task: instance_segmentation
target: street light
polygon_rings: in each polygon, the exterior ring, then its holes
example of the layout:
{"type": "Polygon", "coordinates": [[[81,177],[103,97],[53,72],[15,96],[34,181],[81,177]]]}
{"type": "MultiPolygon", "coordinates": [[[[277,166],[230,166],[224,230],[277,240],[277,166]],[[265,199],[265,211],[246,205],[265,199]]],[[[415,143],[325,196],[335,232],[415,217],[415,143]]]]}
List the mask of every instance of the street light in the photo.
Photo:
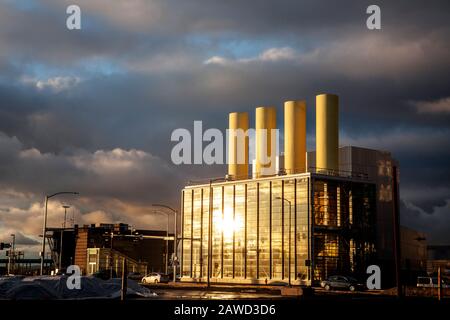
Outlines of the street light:
{"type": "Polygon", "coordinates": [[[167,217],[166,230],[166,242],[165,264],[165,272],[167,275],[168,271],[168,244],[169,226],[169,215],[167,212],[159,211],[154,211],[157,213],[165,215],[167,217]]]}
{"type": "Polygon", "coordinates": [[[67,209],[71,207],[68,205],[64,205],[62,206],[64,209],[64,219],[63,226],[62,230],[60,234],[60,245],[59,262],[59,268],[61,271],[62,267],[62,262],[63,244],[63,234],[65,230],[66,226],[67,209]]]}
{"type": "MultiPolygon", "coordinates": [[[[174,209],[169,206],[162,204],[152,204],[152,206],[157,207],[164,208],[169,210],[173,212],[174,216],[174,244],[173,251],[174,249],[173,266],[173,281],[175,284],[176,280],[176,262],[178,261],[177,256],[177,218],[178,214],[177,210],[174,209]]],[[[168,256],[166,254],[166,270],[167,268],[167,260],[168,256]]],[[[167,237],[168,235],[168,226],[167,228],[167,237]]]]}
{"type": "Polygon", "coordinates": [[[276,197],[276,199],[288,202],[289,206],[289,244],[288,242],[289,247],[288,251],[289,257],[288,264],[289,262],[288,271],[288,282],[290,287],[291,285],[291,205],[292,207],[291,201],[285,198],[280,197],[276,197]]]}
{"type": "Polygon", "coordinates": [[[103,234],[106,236],[110,236],[110,250],[109,259],[110,275],[110,279],[114,278],[113,277],[113,247],[114,231],[112,228],[111,231],[110,230],[109,235],[108,232],[106,232],[103,234]]]}
{"type": "Polygon", "coordinates": [[[51,195],[46,195],[45,198],[45,204],[44,219],[43,224],[42,241],[41,262],[40,269],[40,273],[41,277],[43,275],[43,271],[45,256],[45,243],[47,224],[47,214],[48,200],[53,197],[58,195],[65,194],[71,194],[76,195],[80,194],[78,192],[64,191],[62,192],[58,192],[51,195]]]}
{"type": "MultiPolygon", "coordinates": [[[[13,240],[12,239],[12,244],[10,248],[10,253],[8,257],[8,276],[11,272],[11,262],[14,267],[15,251],[15,234],[11,234],[10,236],[11,236],[13,240]],[[11,261],[11,255],[12,257],[12,263],[11,261]]],[[[14,268],[13,266],[13,270],[14,272],[14,268]]]]}

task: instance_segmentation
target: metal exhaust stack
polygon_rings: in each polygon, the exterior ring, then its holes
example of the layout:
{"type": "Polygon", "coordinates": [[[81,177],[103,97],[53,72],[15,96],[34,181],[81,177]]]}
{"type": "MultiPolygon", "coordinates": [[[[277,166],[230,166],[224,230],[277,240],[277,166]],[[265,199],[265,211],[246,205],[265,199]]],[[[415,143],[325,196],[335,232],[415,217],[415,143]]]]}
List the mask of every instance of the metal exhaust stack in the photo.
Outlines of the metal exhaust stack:
{"type": "Polygon", "coordinates": [[[332,94],[322,94],[316,96],[316,163],[317,171],[330,174],[339,170],[339,158],[338,160],[339,152],[338,150],[339,146],[339,96],[332,94]]]}
{"type": "Polygon", "coordinates": [[[286,101],[284,105],[284,168],[286,173],[289,174],[301,173],[306,172],[306,101],[286,101]]]}
{"type": "Polygon", "coordinates": [[[247,133],[249,128],[249,122],[248,113],[244,112],[234,112],[229,114],[229,129],[228,133],[229,135],[228,166],[228,175],[232,180],[240,179],[244,179],[248,178],[249,162],[249,138],[247,133]]]}
{"type": "Polygon", "coordinates": [[[276,127],[276,109],[273,107],[258,107],[256,110],[256,125],[255,123],[256,139],[255,153],[256,159],[255,163],[256,169],[256,177],[268,176],[276,174],[276,145],[273,145],[276,141],[275,131],[276,127]]]}

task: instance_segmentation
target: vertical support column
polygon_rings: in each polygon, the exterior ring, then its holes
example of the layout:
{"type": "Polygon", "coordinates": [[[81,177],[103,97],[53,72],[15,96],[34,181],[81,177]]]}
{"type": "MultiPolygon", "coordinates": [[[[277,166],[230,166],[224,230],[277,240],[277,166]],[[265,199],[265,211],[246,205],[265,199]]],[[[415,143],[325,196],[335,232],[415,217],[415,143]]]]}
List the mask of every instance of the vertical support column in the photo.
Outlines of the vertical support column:
{"type": "MultiPolygon", "coordinates": [[[[282,221],[282,238],[281,236],[282,242],[281,240],[282,246],[282,279],[286,278],[285,277],[285,235],[284,237],[285,231],[285,217],[284,200],[279,200],[281,201],[282,221]]],[[[282,180],[282,192],[281,199],[284,199],[284,180],[282,180]]]]}
{"type": "Polygon", "coordinates": [[[257,248],[256,249],[256,277],[258,280],[259,276],[260,259],[259,240],[260,236],[259,234],[260,216],[259,211],[260,205],[259,200],[260,202],[260,196],[259,192],[260,188],[260,184],[258,182],[257,185],[257,194],[256,203],[257,201],[256,220],[257,224],[256,225],[256,231],[257,235],[256,240],[257,238],[256,244],[257,248]]]}
{"type": "Polygon", "coordinates": [[[193,230],[194,222],[193,224],[194,206],[194,190],[192,190],[191,195],[191,229],[190,236],[191,240],[190,253],[190,276],[192,279],[194,275],[193,268],[193,230]]]}
{"type": "Polygon", "coordinates": [[[270,205],[269,214],[269,274],[269,279],[272,279],[273,270],[272,269],[273,260],[272,249],[272,203],[272,181],[270,181],[269,186],[270,190],[269,191],[269,207],[270,205]]]}
{"type": "MultiPolygon", "coordinates": [[[[223,268],[224,262],[224,231],[222,227],[221,238],[221,267],[220,272],[221,270],[221,276],[219,277],[223,278],[223,274],[224,266],[223,268]]],[[[224,186],[221,187],[222,195],[221,203],[222,217],[222,221],[224,221],[224,206],[225,190],[224,186]]]]}
{"type": "Polygon", "coordinates": [[[247,227],[248,221],[247,216],[248,198],[247,189],[248,191],[248,186],[249,185],[245,184],[245,225],[244,223],[245,228],[244,239],[245,237],[244,246],[244,279],[248,278],[247,277],[247,233],[247,227]]]}
{"type": "MultiPolygon", "coordinates": [[[[235,276],[235,236],[236,228],[233,228],[233,240],[232,251],[233,249],[232,256],[232,271],[233,275],[232,277],[234,280],[235,276]]],[[[236,225],[236,202],[235,197],[236,199],[236,185],[233,185],[233,221],[236,225]]]]}
{"type": "Polygon", "coordinates": [[[297,260],[297,185],[298,179],[295,179],[294,182],[294,270],[295,274],[294,275],[294,279],[297,280],[298,271],[297,260]]]}
{"type": "Polygon", "coordinates": [[[184,248],[184,205],[185,191],[183,190],[181,198],[181,204],[182,202],[181,209],[181,247],[180,266],[180,277],[183,277],[183,271],[184,271],[183,267],[183,263],[184,259],[183,260],[184,248]]]}
{"type": "MultiPolygon", "coordinates": [[[[203,196],[204,190],[205,189],[201,188],[201,195],[200,193],[201,198],[200,203],[201,203],[200,208],[200,240],[199,255],[200,267],[199,274],[199,278],[201,279],[203,275],[203,196]]],[[[176,231],[175,233],[175,238],[176,236],[176,231]]],[[[175,243],[176,245],[176,241],[175,239],[175,243]]],[[[176,219],[176,214],[175,217],[176,219]]]]}

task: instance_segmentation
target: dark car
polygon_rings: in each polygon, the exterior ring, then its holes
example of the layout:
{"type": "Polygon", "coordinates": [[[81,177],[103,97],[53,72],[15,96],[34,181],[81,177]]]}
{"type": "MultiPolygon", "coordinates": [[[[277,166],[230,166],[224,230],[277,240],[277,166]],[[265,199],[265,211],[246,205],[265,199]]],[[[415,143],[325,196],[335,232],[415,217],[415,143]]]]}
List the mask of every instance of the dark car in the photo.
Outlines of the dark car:
{"type": "Polygon", "coordinates": [[[143,276],[141,273],[137,272],[130,272],[128,275],[128,279],[129,279],[137,281],[142,281],[140,280],[144,277],[143,276]]]}
{"type": "Polygon", "coordinates": [[[325,288],[326,290],[337,289],[354,291],[359,290],[363,290],[365,289],[365,285],[354,278],[352,277],[335,275],[337,276],[331,276],[329,277],[325,280],[321,282],[321,287],[325,288]]]}
{"type": "Polygon", "coordinates": [[[112,270],[112,276],[111,275],[111,270],[100,270],[91,275],[97,278],[99,278],[103,280],[108,280],[112,277],[112,278],[117,278],[117,274],[116,274],[115,270],[112,270]]]}

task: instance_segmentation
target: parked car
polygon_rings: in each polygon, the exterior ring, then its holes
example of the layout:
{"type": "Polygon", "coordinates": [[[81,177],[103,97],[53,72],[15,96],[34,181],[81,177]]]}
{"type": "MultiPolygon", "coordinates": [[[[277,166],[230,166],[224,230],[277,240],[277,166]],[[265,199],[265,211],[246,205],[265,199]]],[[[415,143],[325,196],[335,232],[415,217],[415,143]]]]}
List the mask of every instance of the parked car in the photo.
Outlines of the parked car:
{"type": "MultiPolygon", "coordinates": [[[[107,280],[111,278],[111,270],[99,270],[92,274],[93,277],[99,278],[105,280],[107,280]]],[[[112,270],[112,278],[117,278],[117,274],[116,274],[115,270],[112,270]]]]}
{"type": "MultiPolygon", "coordinates": [[[[421,287],[438,288],[438,278],[436,277],[418,277],[417,280],[417,287],[421,287]]],[[[441,287],[444,288],[450,288],[450,284],[448,283],[443,279],[441,279],[441,287]]]]}
{"type": "Polygon", "coordinates": [[[353,291],[359,290],[363,290],[365,289],[365,285],[354,278],[353,277],[336,275],[335,276],[331,276],[329,277],[325,280],[321,282],[321,287],[325,288],[326,290],[337,289],[341,289],[353,291]]]}
{"type": "Polygon", "coordinates": [[[167,275],[159,273],[150,273],[150,274],[142,278],[141,282],[145,284],[152,283],[165,283],[169,282],[169,278],[167,275]]]}
{"type": "Polygon", "coordinates": [[[140,281],[143,277],[143,275],[141,273],[137,272],[130,272],[128,275],[128,279],[134,280],[136,281],[140,281]]]}

